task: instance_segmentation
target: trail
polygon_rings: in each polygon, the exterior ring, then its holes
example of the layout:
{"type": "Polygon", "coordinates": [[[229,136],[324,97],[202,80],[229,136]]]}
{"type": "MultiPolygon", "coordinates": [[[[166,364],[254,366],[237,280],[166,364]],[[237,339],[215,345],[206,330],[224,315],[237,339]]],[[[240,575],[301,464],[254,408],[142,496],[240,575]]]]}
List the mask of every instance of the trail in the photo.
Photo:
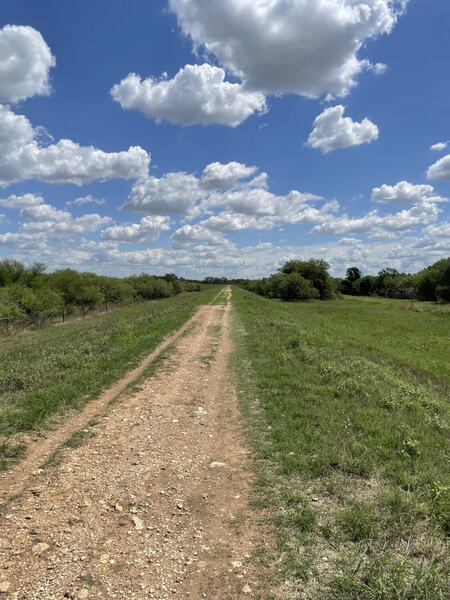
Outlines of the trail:
{"type": "MultiPolygon", "coordinates": [[[[60,464],[41,471],[29,471],[44,454],[37,451],[24,468],[23,477],[17,482],[18,470],[12,471],[1,481],[4,499],[11,492],[18,495],[9,500],[6,513],[0,515],[0,589],[9,588],[0,598],[60,600],[64,598],[190,599],[233,600],[252,597],[256,585],[254,572],[248,560],[258,538],[258,525],[248,507],[248,498],[251,481],[250,458],[244,443],[228,361],[232,346],[230,335],[231,311],[230,300],[231,290],[226,289],[226,304],[202,306],[185,326],[169,340],[175,347],[154,374],[141,383],[139,390],[124,392],[118,401],[108,407],[103,398],[104,417],[91,429],[95,434],[78,447],[64,449],[60,464]]],[[[59,441],[63,434],[55,432],[59,441]]]]}

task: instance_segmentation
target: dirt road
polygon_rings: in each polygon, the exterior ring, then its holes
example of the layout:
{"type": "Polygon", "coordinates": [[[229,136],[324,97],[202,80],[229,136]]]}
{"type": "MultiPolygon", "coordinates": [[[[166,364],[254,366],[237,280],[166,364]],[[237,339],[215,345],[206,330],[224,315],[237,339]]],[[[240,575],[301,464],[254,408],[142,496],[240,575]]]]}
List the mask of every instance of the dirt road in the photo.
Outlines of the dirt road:
{"type": "MultiPolygon", "coordinates": [[[[248,452],[244,445],[233,383],[226,362],[232,347],[230,337],[230,293],[227,289],[225,304],[201,307],[173,343],[175,347],[138,388],[122,395],[117,402],[107,407],[97,424],[86,429],[84,442],[77,448],[66,448],[56,457],[60,461],[41,470],[35,468],[40,455],[37,447],[28,462],[0,479],[4,497],[14,493],[0,519],[0,597],[24,600],[76,598],[129,599],[224,599],[251,598],[255,587],[254,575],[248,559],[256,543],[257,527],[248,505],[250,471],[248,452]]],[[[75,417],[76,426],[93,411],[92,406],[84,415],[75,417]]],[[[75,425],[65,425],[65,435],[75,425]]]]}

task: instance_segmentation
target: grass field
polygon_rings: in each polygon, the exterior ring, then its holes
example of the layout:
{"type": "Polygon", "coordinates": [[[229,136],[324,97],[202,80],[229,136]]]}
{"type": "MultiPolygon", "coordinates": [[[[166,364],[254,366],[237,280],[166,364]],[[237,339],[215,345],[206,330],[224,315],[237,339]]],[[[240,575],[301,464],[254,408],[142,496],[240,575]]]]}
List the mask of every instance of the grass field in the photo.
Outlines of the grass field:
{"type": "MultiPolygon", "coordinates": [[[[276,543],[260,547],[255,555],[265,574],[260,597],[281,600],[442,600],[449,597],[448,581],[449,487],[449,436],[448,403],[450,388],[450,311],[438,305],[365,298],[345,298],[330,302],[284,303],[233,288],[235,353],[233,358],[246,432],[255,451],[257,473],[255,503],[269,519],[276,543]]],[[[137,364],[169,334],[179,328],[201,303],[225,304],[225,289],[215,288],[140,305],[135,305],[109,313],[0,340],[0,468],[6,468],[24,452],[23,433],[35,432],[61,421],[69,409],[78,409],[137,364]]],[[[69,438],[65,446],[74,447],[83,442],[84,430],[69,438]]],[[[207,365],[213,360],[211,355],[202,358],[207,365]]]]}
{"type": "Polygon", "coordinates": [[[240,374],[239,383],[241,404],[258,461],[256,504],[268,510],[278,544],[273,553],[261,548],[258,559],[269,564],[281,554],[282,560],[272,572],[273,579],[265,584],[282,591],[275,596],[284,600],[435,600],[449,597],[446,540],[449,532],[448,441],[448,406],[450,371],[450,312],[379,299],[348,298],[335,301],[304,303],[280,303],[234,288],[233,295],[237,328],[235,362],[240,374]]]}
{"type": "Polygon", "coordinates": [[[49,423],[50,418],[63,415],[68,409],[81,408],[103,388],[117,380],[157,346],[165,336],[179,328],[193,313],[196,306],[210,302],[219,293],[215,287],[198,293],[191,293],[139,305],[134,305],[106,314],[90,317],[63,325],[58,325],[0,340],[0,470],[4,469],[24,452],[25,447],[20,440],[20,434],[37,430],[49,423]]]}

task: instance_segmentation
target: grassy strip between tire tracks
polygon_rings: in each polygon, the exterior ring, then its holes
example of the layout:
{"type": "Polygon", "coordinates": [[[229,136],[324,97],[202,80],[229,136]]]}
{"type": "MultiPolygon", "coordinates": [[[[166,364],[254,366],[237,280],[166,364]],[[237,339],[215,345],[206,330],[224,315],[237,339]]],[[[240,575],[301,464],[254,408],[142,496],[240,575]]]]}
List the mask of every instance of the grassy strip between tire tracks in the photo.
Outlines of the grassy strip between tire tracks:
{"type": "Polygon", "coordinates": [[[272,580],[261,587],[274,590],[272,595],[262,591],[261,596],[286,600],[436,600],[449,597],[446,542],[449,531],[448,442],[448,366],[450,326],[449,313],[415,313],[384,302],[354,299],[296,304],[275,302],[239,289],[233,289],[233,303],[236,320],[236,351],[234,359],[238,370],[241,405],[258,462],[256,504],[269,512],[277,541],[275,552],[262,550],[258,555],[261,562],[276,563],[272,580]]]}
{"type": "Polygon", "coordinates": [[[103,389],[119,379],[129,370],[139,364],[143,357],[153,351],[166,336],[181,327],[192,315],[197,306],[211,302],[219,291],[217,286],[197,293],[185,293],[178,296],[144,304],[134,305],[106,314],[91,317],[61,326],[52,326],[0,341],[0,470],[6,468],[23,454],[25,447],[20,438],[23,433],[35,431],[61,417],[70,409],[80,409],[103,389]]]}

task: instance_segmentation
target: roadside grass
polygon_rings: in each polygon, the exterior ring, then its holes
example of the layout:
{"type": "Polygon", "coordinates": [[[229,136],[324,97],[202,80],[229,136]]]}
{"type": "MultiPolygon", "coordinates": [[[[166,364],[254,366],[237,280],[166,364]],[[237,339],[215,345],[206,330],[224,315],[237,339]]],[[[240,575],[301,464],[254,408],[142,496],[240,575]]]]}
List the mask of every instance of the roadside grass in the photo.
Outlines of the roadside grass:
{"type": "Polygon", "coordinates": [[[70,409],[80,409],[103,389],[121,377],[130,369],[138,365],[144,356],[154,350],[165,337],[179,328],[189,319],[197,306],[208,303],[217,296],[217,287],[194,293],[187,293],[154,302],[126,307],[113,312],[91,317],[62,326],[54,325],[38,331],[24,333],[12,338],[0,340],[0,470],[7,468],[25,452],[23,436],[29,432],[37,432],[41,428],[50,426],[70,409]]]}
{"type": "Polygon", "coordinates": [[[401,300],[389,300],[381,298],[362,298],[345,296],[337,301],[303,303],[301,313],[317,327],[344,339],[346,344],[354,346],[355,350],[371,359],[386,363],[388,367],[396,367],[418,383],[430,386],[437,386],[439,392],[450,395],[450,360],[448,360],[450,328],[450,305],[440,305],[429,302],[413,302],[401,300]]]}
{"type": "Polygon", "coordinates": [[[233,304],[236,321],[234,362],[238,373],[241,407],[258,461],[255,504],[270,514],[280,562],[268,551],[256,559],[273,563],[272,592],[261,592],[261,597],[288,600],[439,600],[449,597],[448,576],[448,546],[450,497],[448,462],[449,439],[448,402],[450,339],[450,315],[444,311],[409,311],[383,300],[356,299],[306,303],[280,303],[234,288],[233,304]]]}

